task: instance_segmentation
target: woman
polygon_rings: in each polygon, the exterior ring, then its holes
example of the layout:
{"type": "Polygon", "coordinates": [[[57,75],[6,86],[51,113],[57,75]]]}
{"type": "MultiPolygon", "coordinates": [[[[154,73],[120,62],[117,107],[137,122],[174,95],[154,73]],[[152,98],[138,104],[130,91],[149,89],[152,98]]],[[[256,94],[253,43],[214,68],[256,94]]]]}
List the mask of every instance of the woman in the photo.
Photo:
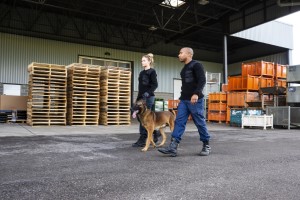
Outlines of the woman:
{"type": "MultiPolygon", "coordinates": [[[[150,53],[148,54],[143,56],[141,62],[144,69],[140,72],[138,80],[139,81],[138,88],[138,95],[136,101],[137,101],[142,99],[146,101],[146,104],[148,109],[152,109],[154,103],[155,97],[154,91],[157,89],[158,85],[157,79],[157,75],[155,69],[152,68],[154,63],[153,55],[154,54],[150,53]]],[[[145,128],[140,124],[139,130],[140,132],[140,136],[137,142],[133,143],[132,146],[135,147],[144,147],[146,142],[147,136],[147,132],[145,128]]],[[[160,135],[159,131],[155,130],[154,132],[154,136],[153,138],[155,143],[157,142],[160,135]]]]}

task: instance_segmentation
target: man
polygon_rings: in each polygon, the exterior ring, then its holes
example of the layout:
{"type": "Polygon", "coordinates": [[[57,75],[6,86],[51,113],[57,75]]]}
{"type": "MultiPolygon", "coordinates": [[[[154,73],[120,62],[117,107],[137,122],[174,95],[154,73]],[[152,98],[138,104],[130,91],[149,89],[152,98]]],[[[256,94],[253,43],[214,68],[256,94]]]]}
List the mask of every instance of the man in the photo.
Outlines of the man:
{"type": "Polygon", "coordinates": [[[193,51],[190,47],[185,47],[180,50],[178,57],[179,57],[179,61],[185,64],[180,74],[181,75],[182,83],[181,91],[180,102],[178,106],[178,112],[176,117],[174,130],[172,134],[171,142],[169,146],[165,148],[159,148],[158,151],[162,153],[167,154],[173,157],[177,156],[177,147],[185,130],[186,124],[189,116],[191,113],[194,123],[199,131],[200,139],[203,143],[203,147],[200,153],[201,156],[208,156],[211,150],[209,143],[210,136],[207,129],[206,124],[205,118],[203,114],[204,110],[204,96],[202,92],[205,85],[206,81],[205,73],[202,64],[192,59],[193,55],[193,51]]]}

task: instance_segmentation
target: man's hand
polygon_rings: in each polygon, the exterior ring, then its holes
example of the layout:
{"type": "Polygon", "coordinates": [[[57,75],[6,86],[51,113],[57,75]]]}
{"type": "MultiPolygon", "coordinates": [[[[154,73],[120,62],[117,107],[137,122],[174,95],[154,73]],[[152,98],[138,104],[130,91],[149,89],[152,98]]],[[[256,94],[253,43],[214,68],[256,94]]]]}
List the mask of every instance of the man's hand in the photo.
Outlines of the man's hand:
{"type": "Polygon", "coordinates": [[[144,98],[148,98],[150,96],[148,92],[146,92],[142,95],[144,98]]]}
{"type": "Polygon", "coordinates": [[[198,99],[198,95],[194,94],[191,98],[191,104],[193,104],[197,103],[198,99]]]}

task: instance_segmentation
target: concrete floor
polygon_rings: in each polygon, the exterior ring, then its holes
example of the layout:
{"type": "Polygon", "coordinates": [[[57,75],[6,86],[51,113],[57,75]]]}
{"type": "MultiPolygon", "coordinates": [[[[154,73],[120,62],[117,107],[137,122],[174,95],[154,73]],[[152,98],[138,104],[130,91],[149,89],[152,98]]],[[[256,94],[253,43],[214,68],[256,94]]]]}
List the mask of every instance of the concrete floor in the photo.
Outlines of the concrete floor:
{"type": "Polygon", "coordinates": [[[231,127],[225,124],[208,123],[208,128],[212,136],[211,144],[213,153],[207,157],[200,157],[201,144],[195,127],[192,122],[188,123],[185,135],[178,148],[178,156],[174,158],[164,155],[152,148],[147,152],[141,152],[139,148],[134,148],[130,146],[138,137],[138,123],[134,120],[131,126],[67,126],[31,127],[24,124],[0,124],[0,199],[10,200],[21,199],[109,199],[136,200],[145,199],[176,199],[212,199],[216,200],[233,199],[277,199],[300,199],[300,171],[300,133],[299,129],[288,130],[284,129],[265,130],[259,129],[242,129],[238,127],[231,127]]]}

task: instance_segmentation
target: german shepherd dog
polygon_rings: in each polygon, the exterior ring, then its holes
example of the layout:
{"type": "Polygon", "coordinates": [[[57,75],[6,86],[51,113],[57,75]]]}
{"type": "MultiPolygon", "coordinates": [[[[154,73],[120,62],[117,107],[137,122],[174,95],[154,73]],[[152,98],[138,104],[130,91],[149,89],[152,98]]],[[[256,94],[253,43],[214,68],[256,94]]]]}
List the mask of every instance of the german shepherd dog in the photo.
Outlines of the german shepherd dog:
{"type": "Polygon", "coordinates": [[[172,110],[168,111],[154,112],[147,108],[146,103],[144,100],[140,100],[135,103],[135,104],[133,108],[133,115],[134,119],[137,113],[138,118],[142,125],[147,131],[147,137],[146,144],[142,151],[147,151],[150,145],[150,142],[154,147],[155,149],[156,145],[153,140],[153,132],[155,129],[159,129],[162,136],[162,141],[157,147],[163,146],[166,141],[167,137],[164,131],[164,129],[168,124],[171,130],[173,133],[175,117],[175,112],[172,110]]]}

